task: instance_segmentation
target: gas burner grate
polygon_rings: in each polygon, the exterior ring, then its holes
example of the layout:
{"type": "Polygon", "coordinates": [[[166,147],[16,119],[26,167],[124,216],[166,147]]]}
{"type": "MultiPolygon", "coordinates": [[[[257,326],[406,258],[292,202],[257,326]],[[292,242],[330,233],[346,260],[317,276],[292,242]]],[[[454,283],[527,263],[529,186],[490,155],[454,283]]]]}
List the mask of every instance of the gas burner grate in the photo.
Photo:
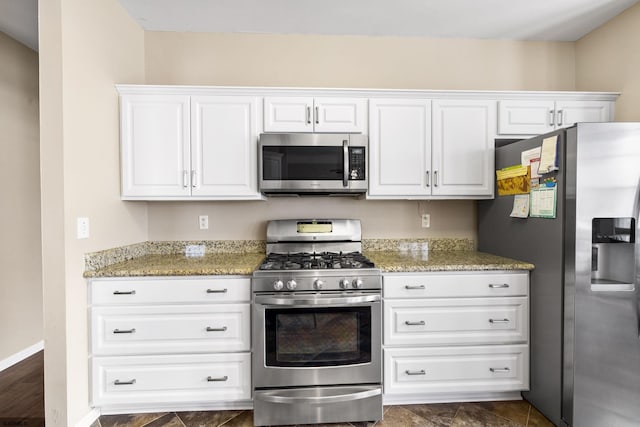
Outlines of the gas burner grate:
{"type": "Polygon", "coordinates": [[[259,269],[262,270],[297,270],[320,269],[351,269],[374,268],[375,264],[359,252],[335,252],[309,253],[303,252],[301,253],[285,253],[287,254],[273,253],[269,254],[259,269]]]}

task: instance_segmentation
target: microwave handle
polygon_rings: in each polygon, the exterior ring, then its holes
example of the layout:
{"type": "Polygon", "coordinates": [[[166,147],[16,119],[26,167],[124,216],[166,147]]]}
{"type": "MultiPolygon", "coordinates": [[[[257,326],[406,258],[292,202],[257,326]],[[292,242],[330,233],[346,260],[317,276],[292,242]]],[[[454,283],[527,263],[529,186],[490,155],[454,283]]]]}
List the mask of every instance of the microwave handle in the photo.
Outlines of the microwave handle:
{"type": "Polygon", "coordinates": [[[343,156],[344,160],[343,177],[343,187],[348,187],[349,181],[348,183],[349,177],[349,157],[348,144],[348,140],[343,140],[343,156]]]}

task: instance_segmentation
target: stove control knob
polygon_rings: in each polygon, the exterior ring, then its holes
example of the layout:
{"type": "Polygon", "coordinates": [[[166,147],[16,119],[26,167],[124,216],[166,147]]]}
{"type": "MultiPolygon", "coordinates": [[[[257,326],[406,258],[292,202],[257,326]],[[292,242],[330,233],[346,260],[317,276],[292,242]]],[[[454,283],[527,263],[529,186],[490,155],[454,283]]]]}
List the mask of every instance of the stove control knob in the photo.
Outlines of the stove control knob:
{"type": "Polygon", "coordinates": [[[278,291],[282,289],[284,285],[282,280],[275,280],[277,281],[273,282],[273,286],[274,290],[278,291]]]}
{"type": "Polygon", "coordinates": [[[296,281],[292,279],[292,280],[287,281],[286,285],[287,289],[292,291],[296,289],[297,285],[296,281]]]}
{"type": "Polygon", "coordinates": [[[317,278],[314,282],[314,288],[317,290],[319,290],[323,288],[324,282],[322,280],[318,279],[317,278]]]}
{"type": "Polygon", "coordinates": [[[343,289],[348,289],[350,286],[350,281],[347,279],[342,279],[341,281],[340,279],[339,286],[343,289]]]}
{"type": "Polygon", "coordinates": [[[352,283],[353,288],[355,288],[359,289],[363,287],[363,280],[358,278],[359,279],[354,279],[352,283]]]}

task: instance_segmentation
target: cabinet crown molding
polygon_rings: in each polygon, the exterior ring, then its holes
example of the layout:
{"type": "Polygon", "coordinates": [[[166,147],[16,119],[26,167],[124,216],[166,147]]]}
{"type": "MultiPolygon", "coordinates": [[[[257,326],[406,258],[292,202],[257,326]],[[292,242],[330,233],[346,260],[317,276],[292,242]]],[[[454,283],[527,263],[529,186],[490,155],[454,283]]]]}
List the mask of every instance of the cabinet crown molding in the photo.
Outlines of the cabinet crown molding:
{"type": "Polygon", "coordinates": [[[116,88],[119,94],[148,94],[157,93],[181,95],[224,95],[233,96],[237,95],[252,96],[309,96],[383,98],[463,99],[481,99],[504,100],[512,99],[559,100],[589,100],[614,101],[620,96],[620,92],[552,91],[517,91],[495,90],[438,90],[394,89],[352,88],[313,88],[291,87],[266,87],[171,85],[116,84],[116,88]]]}

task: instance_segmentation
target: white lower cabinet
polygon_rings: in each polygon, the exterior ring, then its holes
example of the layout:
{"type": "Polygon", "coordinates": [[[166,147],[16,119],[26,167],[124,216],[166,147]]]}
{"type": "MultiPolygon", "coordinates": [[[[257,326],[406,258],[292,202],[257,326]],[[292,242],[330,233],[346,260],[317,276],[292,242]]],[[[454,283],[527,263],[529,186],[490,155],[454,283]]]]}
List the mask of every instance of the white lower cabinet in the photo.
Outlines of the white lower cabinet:
{"type": "Polygon", "coordinates": [[[250,314],[250,278],[233,276],[198,278],[141,278],[95,279],[90,282],[89,312],[90,316],[90,353],[92,404],[106,413],[147,410],[216,409],[250,407],[251,391],[250,314]]]}
{"type": "Polygon", "coordinates": [[[508,398],[517,398],[520,392],[529,388],[529,349],[528,272],[453,272],[449,273],[390,274],[384,275],[384,324],[383,328],[384,356],[384,395],[386,403],[417,403],[508,398]]]}

